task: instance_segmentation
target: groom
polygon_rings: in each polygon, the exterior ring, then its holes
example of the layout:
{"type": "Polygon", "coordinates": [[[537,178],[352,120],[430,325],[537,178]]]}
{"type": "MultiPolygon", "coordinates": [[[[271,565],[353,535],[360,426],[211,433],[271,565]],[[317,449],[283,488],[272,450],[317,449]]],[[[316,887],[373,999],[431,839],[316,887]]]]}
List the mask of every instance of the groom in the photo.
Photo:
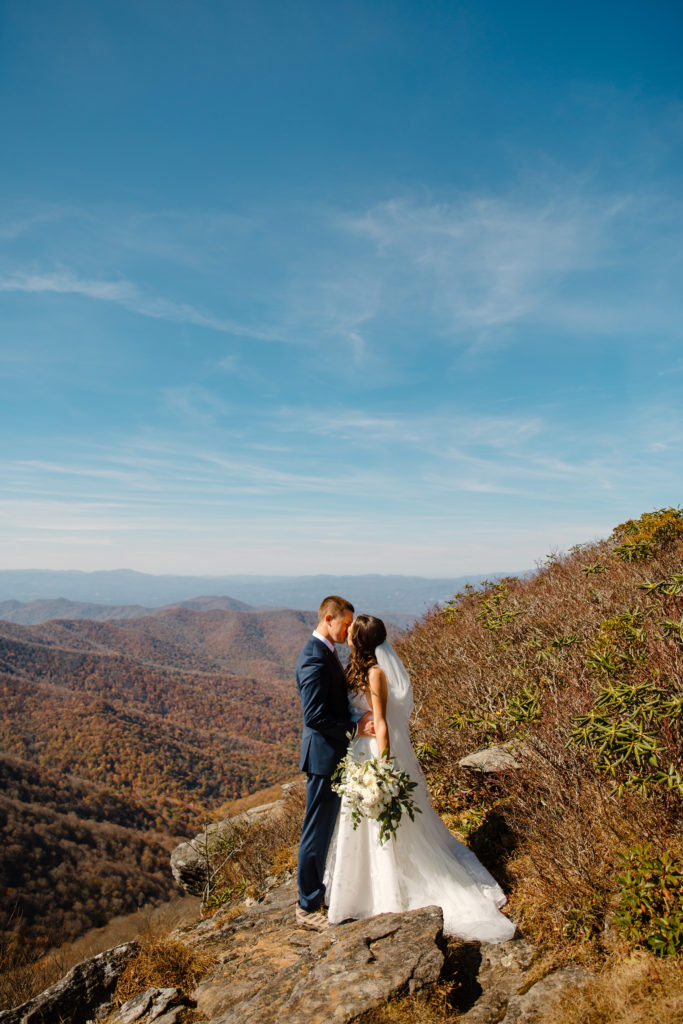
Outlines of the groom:
{"type": "MultiPolygon", "coordinates": [[[[297,685],[302,705],[304,721],[299,769],[307,773],[305,814],[299,847],[298,864],[298,882],[299,894],[296,916],[297,925],[322,932],[328,925],[327,919],[321,911],[325,894],[323,878],[327,854],[341,799],[331,788],[331,776],[346,752],[347,734],[355,728],[348,709],[346,677],[333,645],[345,642],[355,608],[346,600],[338,596],[328,596],[320,604],[317,627],[304,645],[296,666],[297,685]]],[[[357,724],[356,735],[368,736],[375,734],[369,711],[357,724]]]]}

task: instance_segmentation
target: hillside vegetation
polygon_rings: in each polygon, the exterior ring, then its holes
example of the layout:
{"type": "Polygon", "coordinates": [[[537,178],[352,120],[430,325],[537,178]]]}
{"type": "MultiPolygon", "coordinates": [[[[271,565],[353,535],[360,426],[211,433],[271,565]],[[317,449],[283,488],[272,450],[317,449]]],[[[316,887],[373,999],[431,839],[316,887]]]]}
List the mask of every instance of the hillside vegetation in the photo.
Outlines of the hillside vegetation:
{"type": "Polygon", "coordinates": [[[0,825],[4,834],[0,854],[0,962],[29,945],[38,951],[149,902],[167,898],[175,891],[167,858],[177,839],[192,835],[228,800],[241,797],[295,774],[301,714],[293,680],[295,657],[311,627],[313,615],[286,611],[250,612],[178,608],[153,617],[124,622],[56,621],[29,627],[0,622],[0,825]]]}
{"type": "Polygon", "coordinates": [[[92,927],[101,927],[116,914],[168,898],[175,889],[169,877],[168,858],[175,841],[155,830],[153,813],[135,800],[123,798],[107,789],[38,768],[17,759],[0,754],[0,827],[3,839],[0,861],[0,970],[15,958],[22,959],[25,947],[36,953],[92,927]]]}
{"type": "Polygon", "coordinates": [[[0,750],[45,768],[65,772],[150,802],[155,807],[155,827],[177,835],[190,834],[207,808],[273,783],[295,768],[300,713],[292,676],[296,654],[311,626],[305,612],[202,612],[181,609],[158,617],[122,622],[58,621],[30,627],[0,623],[0,750]]]}
{"type": "Polygon", "coordinates": [[[413,733],[438,806],[451,826],[458,829],[507,888],[512,912],[526,933],[547,948],[562,950],[562,956],[599,957],[620,948],[644,946],[657,955],[676,954],[683,944],[683,510],[665,508],[618,526],[608,540],[549,557],[538,573],[528,580],[512,578],[456,595],[445,609],[435,609],[398,643],[413,680],[417,699],[413,733]],[[475,781],[456,764],[462,756],[490,744],[510,744],[521,767],[488,780],[475,781]]]}

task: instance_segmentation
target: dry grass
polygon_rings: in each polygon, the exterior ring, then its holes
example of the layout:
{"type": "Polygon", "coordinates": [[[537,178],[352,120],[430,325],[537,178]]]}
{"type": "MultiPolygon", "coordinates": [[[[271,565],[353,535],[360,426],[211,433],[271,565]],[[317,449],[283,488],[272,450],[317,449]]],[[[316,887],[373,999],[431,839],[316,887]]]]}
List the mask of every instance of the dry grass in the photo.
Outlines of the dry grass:
{"type": "Polygon", "coordinates": [[[0,1011],[11,1009],[24,1003],[60,979],[69,968],[61,957],[55,955],[34,962],[25,947],[17,949],[11,946],[0,946],[0,1011]]]}
{"type": "Polygon", "coordinates": [[[458,1019],[449,1003],[449,985],[444,982],[414,995],[407,995],[388,1002],[358,1017],[355,1024],[453,1024],[458,1019]]]}
{"type": "Polygon", "coordinates": [[[287,791],[279,807],[265,816],[252,821],[238,821],[222,831],[220,839],[210,844],[208,853],[211,882],[209,895],[205,903],[208,908],[218,906],[237,896],[246,894],[258,895],[264,890],[267,880],[272,877],[280,878],[296,868],[296,848],[299,839],[305,804],[305,791],[303,786],[297,786],[287,791]]]}
{"type": "Polygon", "coordinates": [[[549,1006],[539,1024],[599,1024],[683,1024],[683,964],[677,960],[658,960],[651,953],[639,952],[619,962],[609,964],[593,978],[585,990],[567,992],[549,1006]]]}
{"type": "MultiPolygon", "coordinates": [[[[592,709],[607,677],[596,668],[595,651],[612,654],[609,620],[636,610],[642,618],[638,642],[623,641],[629,658],[609,679],[633,681],[647,687],[648,694],[661,687],[667,700],[683,696],[683,596],[643,590],[640,585],[683,573],[683,552],[678,538],[644,561],[626,562],[615,556],[616,538],[551,558],[534,578],[509,581],[461,596],[450,611],[435,610],[396,643],[413,679],[416,698],[414,736],[437,807],[457,829],[463,827],[470,845],[507,890],[513,914],[529,937],[571,959],[597,960],[609,955],[613,938],[608,926],[616,895],[619,854],[638,843],[651,842],[654,853],[680,846],[683,835],[683,799],[677,790],[653,787],[645,794],[630,788],[639,771],[627,759],[610,775],[599,769],[596,752],[571,740],[578,719],[592,709]],[[474,778],[456,764],[462,756],[493,743],[513,743],[523,766],[519,771],[488,778],[474,778]]],[[[662,766],[683,773],[683,717],[670,716],[650,727],[662,766]]]]}
{"type": "Polygon", "coordinates": [[[215,964],[215,956],[192,949],[180,940],[167,933],[149,933],[141,937],[139,953],[126,967],[117,984],[113,1001],[118,1007],[132,997],[151,987],[176,987],[187,993],[192,992],[202,978],[215,964]]]}

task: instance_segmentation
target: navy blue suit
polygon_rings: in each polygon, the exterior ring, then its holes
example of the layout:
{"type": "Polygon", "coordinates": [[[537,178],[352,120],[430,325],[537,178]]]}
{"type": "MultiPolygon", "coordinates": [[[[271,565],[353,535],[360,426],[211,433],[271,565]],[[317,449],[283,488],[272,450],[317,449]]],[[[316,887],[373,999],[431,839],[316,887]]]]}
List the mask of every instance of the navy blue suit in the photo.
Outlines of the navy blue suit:
{"type": "Polygon", "coordinates": [[[300,770],[307,772],[306,807],[299,848],[298,867],[299,905],[309,911],[318,910],[324,899],[323,878],[326,858],[341,799],[331,789],[330,778],[345,753],[348,741],[347,734],[354,728],[348,708],[346,677],[337,656],[318,638],[311,636],[304,645],[296,666],[297,685],[302,705],[304,723],[301,747],[300,770]]]}

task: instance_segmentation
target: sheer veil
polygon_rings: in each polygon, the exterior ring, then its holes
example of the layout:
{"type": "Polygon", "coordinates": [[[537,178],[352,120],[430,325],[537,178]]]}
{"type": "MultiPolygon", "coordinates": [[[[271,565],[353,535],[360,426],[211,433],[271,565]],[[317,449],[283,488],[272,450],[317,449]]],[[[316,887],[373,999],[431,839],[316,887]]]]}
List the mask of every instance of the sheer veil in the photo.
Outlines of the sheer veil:
{"type": "Polygon", "coordinates": [[[420,811],[415,828],[404,826],[400,834],[404,880],[409,890],[421,894],[421,898],[442,906],[448,933],[491,941],[511,938],[516,926],[495,909],[505,904],[505,896],[494,879],[471,850],[456,839],[447,829],[431,804],[427,782],[411,743],[409,721],[413,708],[413,694],[411,681],[406,669],[390,643],[385,642],[376,649],[377,662],[384,672],[387,680],[387,722],[389,730],[391,754],[397,766],[408,773],[417,784],[413,796],[420,811]],[[470,899],[474,901],[467,911],[462,904],[470,899]],[[456,878],[461,888],[453,885],[456,878]]]}
{"type": "Polygon", "coordinates": [[[388,640],[377,647],[375,653],[379,667],[384,671],[387,682],[388,694],[388,712],[396,724],[407,725],[414,706],[412,686],[409,676],[403,664],[388,640]]]}
{"type": "Polygon", "coordinates": [[[384,671],[387,682],[387,699],[386,718],[389,731],[391,753],[398,767],[407,772],[414,781],[418,782],[418,791],[415,795],[418,804],[428,806],[427,783],[413,749],[411,741],[409,724],[414,705],[412,684],[406,668],[390,643],[386,641],[375,649],[378,666],[384,671]]]}

